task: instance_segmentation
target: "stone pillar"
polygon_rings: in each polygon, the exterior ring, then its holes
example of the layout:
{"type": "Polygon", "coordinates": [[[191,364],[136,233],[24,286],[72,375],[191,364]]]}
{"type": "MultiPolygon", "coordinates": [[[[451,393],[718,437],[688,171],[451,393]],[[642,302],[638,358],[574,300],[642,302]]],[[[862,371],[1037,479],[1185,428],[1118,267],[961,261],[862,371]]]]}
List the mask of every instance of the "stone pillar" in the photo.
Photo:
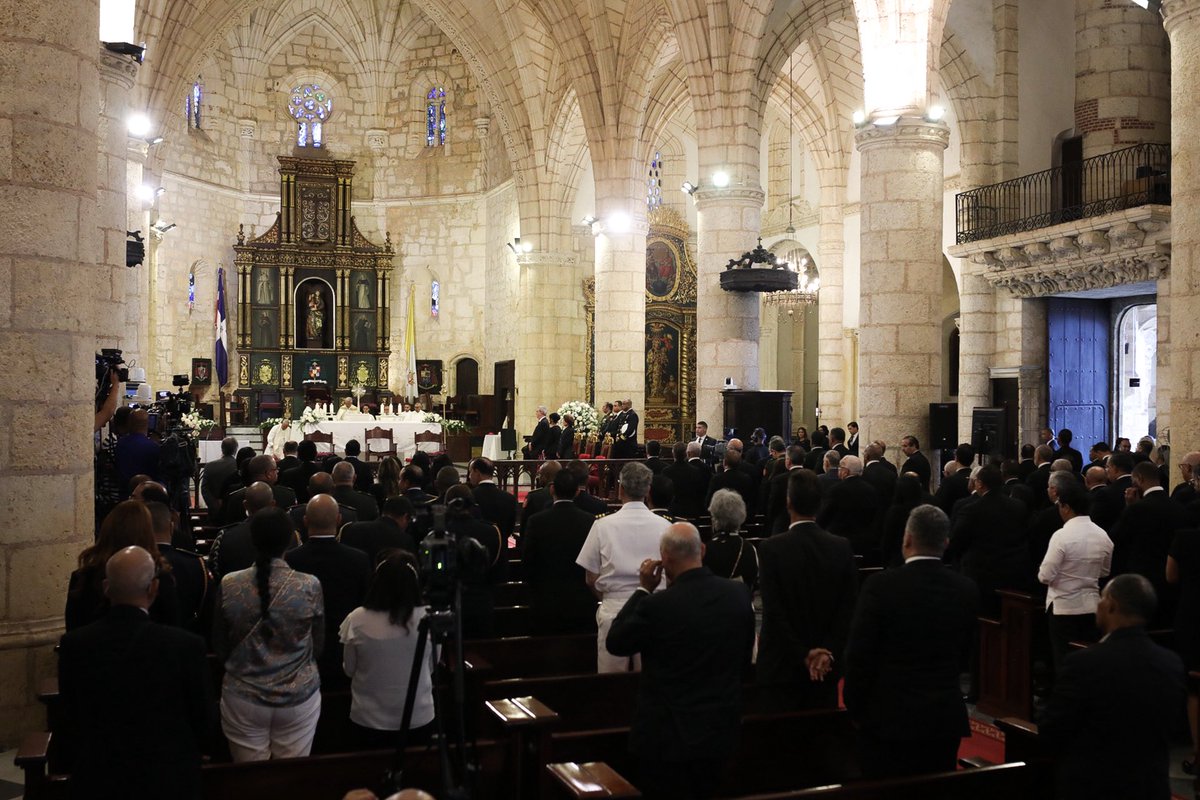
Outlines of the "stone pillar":
{"type": "Polygon", "coordinates": [[[858,416],[863,441],[881,438],[891,443],[912,432],[924,443],[928,440],[928,404],[942,399],[940,306],[942,278],[942,248],[943,160],[949,134],[947,125],[904,116],[891,126],[870,124],[856,132],[856,142],[861,155],[861,275],[858,416]]]}
{"type": "Polygon", "coordinates": [[[698,249],[697,300],[697,418],[706,421],[716,437],[724,434],[722,390],[728,377],[741,389],[758,389],[759,298],[757,294],[728,292],[720,288],[720,275],[729,260],[753,248],[760,231],[764,193],[757,185],[720,187],[705,184],[693,194],[697,210],[698,249]]]}
{"type": "Polygon", "coordinates": [[[44,712],[33,699],[37,680],[54,672],[52,647],[61,634],[67,580],[79,552],[93,540],[92,435],[95,345],[112,306],[112,271],[102,264],[101,222],[97,212],[98,10],[96,3],[71,0],[6,0],[4,17],[8,24],[0,32],[0,218],[6,222],[6,235],[0,243],[0,507],[6,521],[0,539],[0,746],[13,747],[25,732],[43,727],[44,712]]]}
{"type": "MultiPolygon", "coordinates": [[[[1160,384],[1164,384],[1171,418],[1170,441],[1175,463],[1188,452],[1200,449],[1200,385],[1200,339],[1191,330],[1193,321],[1200,318],[1200,166],[1200,106],[1195,102],[1200,89],[1200,0],[1163,0],[1164,26],[1170,39],[1172,147],[1172,234],[1169,285],[1170,319],[1188,321],[1174,326],[1169,349],[1159,347],[1160,384]]],[[[1179,481],[1179,471],[1171,469],[1171,482],[1179,481]]]]}
{"type": "Polygon", "coordinates": [[[814,409],[819,406],[823,418],[836,421],[830,427],[852,419],[853,405],[848,395],[847,378],[851,372],[845,355],[846,341],[843,335],[844,321],[844,260],[845,246],[840,204],[836,205],[824,196],[822,202],[817,264],[820,277],[817,308],[814,313],[818,314],[818,392],[812,407],[806,408],[802,417],[810,432],[816,427],[814,409]]]}
{"type": "Polygon", "coordinates": [[[1075,110],[1076,130],[1083,135],[1083,156],[1087,158],[1143,142],[1169,142],[1171,133],[1170,66],[1165,34],[1157,16],[1132,2],[1115,3],[1110,0],[1075,0],[1076,35],[1075,40],[1076,87],[1075,110]]]}
{"type": "Polygon", "coordinates": [[[985,268],[965,260],[962,266],[960,301],[960,351],[959,356],[958,429],[962,439],[971,429],[973,407],[991,407],[991,390],[990,367],[994,360],[996,345],[994,314],[995,290],[980,273],[985,268]]]}
{"type": "Polygon", "coordinates": [[[520,272],[519,323],[516,363],[518,391],[515,408],[517,427],[531,430],[537,406],[544,405],[553,412],[566,400],[584,400],[584,327],[579,262],[574,253],[536,252],[518,254],[516,261],[520,272]]]}
{"type": "MultiPolygon", "coordinates": [[[[131,141],[127,131],[130,93],[136,80],[137,64],[130,57],[110,52],[100,47],[98,51],[100,86],[100,100],[98,126],[99,146],[97,182],[97,204],[99,211],[99,229],[103,250],[101,258],[110,271],[109,301],[123,307],[131,290],[137,291],[137,280],[130,280],[133,271],[125,268],[126,230],[141,230],[149,252],[150,232],[129,216],[127,198],[132,196],[134,175],[129,168],[129,152],[131,145],[143,155],[135,167],[139,184],[146,145],[143,141],[131,141]]],[[[96,331],[104,347],[123,347],[128,320],[123,312],[106,314],[101,317],[102,327],[96,331]]]]}
{"type": "Polygon", "coordinates": [[[623,211],[614,211],[602,216],[595,242],[595,293],[596,301],[594,339],[595,355],[595,403],[597,407],[617,399],[632,399],[637,410],[644,408],[645,382],[645,278],[647,223],[644,215],[635,217],[623,211]],[[620,224],[614,225],[612,221],[616,214],[622,215],[620,224]]]}

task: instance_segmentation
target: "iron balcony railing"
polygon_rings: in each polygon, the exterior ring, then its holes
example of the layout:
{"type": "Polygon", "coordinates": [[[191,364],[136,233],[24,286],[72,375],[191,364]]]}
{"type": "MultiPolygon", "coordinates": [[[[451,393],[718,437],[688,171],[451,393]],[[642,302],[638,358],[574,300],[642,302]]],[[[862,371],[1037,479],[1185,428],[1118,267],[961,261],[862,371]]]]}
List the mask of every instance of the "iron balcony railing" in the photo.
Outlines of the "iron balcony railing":
{"type": "Polygon", "coordinates": [[[1170,147],[1165,144],[1141,144],[1007,181],[959,193],[956,198],[956,242],[960,244],[1043,228],[1070,221],[1099,216],[1132,207],[1149,204],[1170,204],[1170,147]]]}

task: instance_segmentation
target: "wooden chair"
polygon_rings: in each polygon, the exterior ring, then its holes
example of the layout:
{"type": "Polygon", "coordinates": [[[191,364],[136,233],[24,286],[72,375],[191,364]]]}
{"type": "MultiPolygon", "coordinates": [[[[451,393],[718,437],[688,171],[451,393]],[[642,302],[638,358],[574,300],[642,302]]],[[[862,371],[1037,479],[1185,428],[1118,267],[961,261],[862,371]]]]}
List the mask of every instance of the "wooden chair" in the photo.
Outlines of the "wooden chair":
{"type": "Polygon", "coordinates": [[[246,415],[247,411],[245,403],[245,398],[232,394],[222,395],[221,406],[221,413],[223,418],[222,427],[227,427],[233,425],[242,425],[246,423],[246,415]]]}
{"type": "Polygon", "coordinates": [[[258,394],[257,408],[258,410],[258,421],[260,422],[272,417],[282,415],[282,395],[280,391],[276,390],[260,390],[258,394]]]}
{"type": "Polygon", "coordinates": [[[433,456],[440,455],[445,452],[444,437],[444,432],[423,431],[414,435],[414,443],[419,451],[421,443],[435,443],[439,448],[435,451],[430,451],[428,455],[433,456]]]}
{"type": "Polygon", "coordinates": [[[364,431],[364,461],[369,461],[374,457],[381,462],[385,456],[397,456],[397,448],[391,429],[378,426],[364,431]],[[372,440],[377,442],[385,439],[388,443],[386,449],[372,448],[372,440]]]}
{"type": "Polygon", "coordinates": [[[306,434],[304,438],[309,441],[319,444],[326,444],[329,446],[327,451],[324,451],[318,448],[319,452],[330,452],[331,454],[334,450],[333,436],[332,433],[326,433],[315,431],[309,434],[306,434]]]}

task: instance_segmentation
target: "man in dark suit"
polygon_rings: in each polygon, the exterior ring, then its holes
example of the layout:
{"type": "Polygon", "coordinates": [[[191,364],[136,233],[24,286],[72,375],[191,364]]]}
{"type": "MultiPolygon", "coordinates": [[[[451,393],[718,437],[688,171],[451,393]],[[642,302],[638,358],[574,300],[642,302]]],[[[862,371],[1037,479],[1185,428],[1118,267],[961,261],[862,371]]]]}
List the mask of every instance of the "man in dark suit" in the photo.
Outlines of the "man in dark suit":
{"type": "Polygon", "coordinates": [[[317,472],[321,471],[321,467],[316,461],[317,452],[316,443],[307,439],[298,443],[297,453],[300,463],[296,466],[280,474],[280,483],[294,491],[295,498],[291,502],[280,506],[286,508],[298,501],[303,502],[308,500],[307,487],[309,478],[317,472]]]}
{"type": "Polygon", "coordinates": [[[968,718],[959,683],[959,668],[971,645],[976,622],[977,590],[971,581],[941,564],[950,524],[945,513],[932,505],[922,505],[910,512],[902,545],[905,566],[884,571],[866,582],[860,594],[846,647],[844,701],[859,727],[862,771],[866,777],[881,778],[954,770],[961,737],[969,735],[968,718]]]}
{"type": "Polygon", "coordinates": [[[244,492],[243,506],[245,517],[241,522],[223,528],[214,540],[208,554],[208,562],[215,581],[219,584],[222,577],[232,572],[248,568],[254,564],[256,557],[256,551],[251,540],[250,527],[250,518],[259,510],[275,506],[275,502],[269,485],[262,481],[251,484],[244,492]]]}
{"type": "MultiPolygon", "coordinates": [[[[822,431],[818,430],[813,432],[810,440],[811,446],[807,451],[801,464],[804,467],[819,474],[823,474],[823,456],[828,449],[828,438],[822,431]]],[[[839,451],[839,460],[842,455],[839,451]]]]}
{"type": "Polygon", "coordinates": [[[923,490],[928,492],[931,484],[932,469],[927,458],[920,450],[919,440],[915,436],[909,435],[902,438],[901,443],[901,450],[906,459],[900,469],[901,474],[912,472],[916,474],[923,490]]]}
{"type": "Polygon", "coordinates": [[[348,506],[355,510],[358,521],[369,521],[377,519],[379,515],[378,504],[374,497],[368,494],[354,490],[355,472],[353,465],[347,461],[342,461],[335,465],[332,470],[333,490],[331,494],[338,504],[348,506]]]}
{"type": "Polygon", "coordinates": [[[563,468],[558,460],[546,460],[539,466],[536,477],[538,487],[528,493],[520,514],[520,529],[523,536],[529,519],[535,514],[545,510],[553,503],[553,499],[550,488],[555,476],[563,468]]]}
{"type": "Polygon", "coordinates": [[[1096,610],[1096,623],[1105,635],[1100,643],[1067,654],[1039,727],[1039,737],[1056,756],[1056,797],[1062,800],[1094,800],[1099,797],[1126,800],[1160,800],[1171,796],[1169,759],[1172,737],[1178,726],[1185,699],[1185,671],[1178,655],[1151,642],[1145,627],[1155,615],[1154,589],[1142,575],[1119,575],[1105,586],[1096,610]]]}
{"type": "Polygon", "coordinates": [[[608,503],[603,499],[592,494],[587,489],[590,476],[590,470],[588,464],[581,460],[575,460],[568,463],[564,468],[571,471],[579,484],[579,488],[575,498],[575,504],[585,511],[595,516],[609,512],[608,503]]]}
{"type": "Polygon", "coordinates": [[[1059,446],[1054,455],[1055,458],[1065,458],[1071,462],[1073,470],[1077,473],[1082,473],[1083,461],[1082,453],[1070,445],[1073,440],[1073,434],[1070,429],[1064,428],[1058,432],[1058,440],[1059,446]]]}
{"type": "Polygon", "coordinates": [[[830,430],[829,437],[830,444],[828,449],[835,450],[844,457],[850,454],[845,442],[846,434],[845,430],[839,427],[836,427],[830,430]]]}
{"type": "Polygon", "coordinates": [[[708,435],[708,424],[704,421],[699,421],[694,425],[695,437],[693,441],[699,445],[699,457],[703,463],[707,466],[712,458],[718,440],[708,435]]]}
{"type": "Polygon", "coordinates": [[[172,542],[174,520],[170,507],[162,502],[145,502],[151,516],[155,540],[160,553],[171,565],[171,574],[178,603],[180,626],[203,636],[211,630],[211,609],[212,593],[210,589],[211,579],[204,558],[197,553],[173,547],[172,542]]]}
{"type": "Polygon", "coordinates": [[[1111,535],[1126,504],[1126,490],[1132,489],[1132,472],[1134,465],[1133,456],[1127,452],[1115,452],[1109,458],[1106,467],[1106,475],[1109,482],[1106,490],[1093,507],[1090,516],[1093,521],[1111,535]]]}
{"type": "Polygon", "coordinates": [[[785,452],[785,471],[777,474],[770,479],[766,509],[766,515],[772,535],[787,530],[791,523],[787,509],[789,477],[792,472],[803,467],[805,455],[803,448],[798,445],[790,445],[785,452]]]}
{"type": "Polygon", "coordinates": [[[370,492],[374,481],[374,474],[370,466],[359,458],[361,451],[361,445],[357,440],[351,439],[345,444],[345,462],[351,464],[355,472],[354,489],[360,492],[366,493],[370,492]]]}
{"type": "Polygon", "coordinates": [[[747,459],[743,441],[738,438],[731,438],[727,443],[726,452],[735,452],[738,457],[736,468],[743,472],[750,480],[755,503],[747,502],[748,518],[752,518],[756,510],[759,485],[762,478],[762,472],[761,465],[750,463],[747,459]]]}
{"type": "Polygon", "coordinates": [[[339,505],[331,495],[317,495],[308,501],[305,512],[305,519],[309,534],[305,544],[285,554],[285,560],[293,569],[318,577],[324,598],[325,646],[316,660],[323,688],[349,685],[343,666],[343,647],[339,638],[339,629],[346,616],[364,601],[372,567],[366,553],[338,542],[336,538],[340,521],[339,505]]]}
{"type": "Polygon", "coordinates": [[[832,450],[823,451],[822,465],[823,471],[818,472],[818,481],[822,488],[822,495],[826,495],[833,485],[837,483],[841,477],[839,467],[841,456],[837,451],[832,450]]]}
{"type": "Polygon", "coordinates": [[[661,458],[661,443],[657,440],[647,440],[645,447],[647,456],[645,463],[648,468],[656,475],[662,473],[665,469],[667,465],[661,458]]]}
{"type": "Polygon", "coordinates": [[[859,426],[856,421],[852,421],[847,424],[848,437],[845,444],[848,454],[858,456],[860,455],[859,436],[859,426]]]}
{"type": "Polygon", "coordinates": [[[1019,471],[1018,478],[1023,482],[1027,480],[1029,476],[1036,468],[1036,464],[1034,460],[1035,452],[1035,446],[1030,444],[1026,444],[1021,446],[1020,457],[1018,463],[1019,471]]]}
{"type": "Polygon", "coordinates": [[[1135,466],[1131,475],[1134,497],[1125,508],[1111,532],[1113,544],[1113,574],[1136,573],[1148,579],[1154,588],[1158,603],[1158,615],[1149,621],[1156,627],[1170,626],[1174,616],[1177,597],[1173,587],[1167,584],[1165,577],[1165,564],[1175,532],[1190,525],[1185,510],[1172,501],[1160,484],[1157,466],[1150,462],[1142,462],[1135,466]]]}
{"type": "Polygon", "coordinates": [[[63,635],[59,649],[59,686],[65,730],[55,732],[55,742],[64,745],[63,758],[71,779],[71,795],[106,800],[129,798],[200,798],[201,751],[214,717],[204,639],[182,629],[153,623],[147,613],[159,590],[154,557],[140,547],[128,547],[114,554],[106,564],[105,592],[112,606],[101,619],[63,635]]]}
{"type": "Polygon", "coordinates": [[[1030,489],[1035,502],[1035,511],[1045,508],[1048,503],[1046,489],[1052,469],[1053,451],[1049,445],[1038,445],[1034,452],[1034,462],[1036,466],[1025,480],[1026,484],[1030,489]]]}
{"type": "Polygon", "coordinates": [[[671,479],[674,490],[674,499],[669,511],[672,516],[696,518],[701,514],[709,480],[708,475],[699,462],[700,443],[695,442],[677,442],[673,447],[674,462],[663,470],[663,475],[671,479]]]}
{"type": "Polygon", "coordinates": [[[513,535],[517,517],[517,501],[514,495],[499,488],[494,479],[495,471],[494,465],[488,458],[475,458],[470,464],[468,471],[468,483],[473,487],[472,496],[484,521],[497,527],[501,535],[501,547],[496,573],[502,576],[507,576],[507,557],[508,539],[513,535]]]}
{"type": "Polygon", "coordinates": [[[1002,491],[1008,496],[1022,503],[1028,516],[1037,504],[1033,496],[1032,490],[1024,482],[1020,480],[1018,462],[1013,459],[1005,459],[1000,466],[1003,482],[1002,491]]]}
{"type": "Polygon", "coordinates": [[[298,442],[290,440],[284,443],[283,450],[284,456],[278,463],[278,470],[281,476],[288,470],[300,465],[300,461],[297,455],[298,449],[298,442]]]}
{"type": "Polygon", "coordinates": [[[830,487],[824,498],[816,520],[818,526],[849,541],[856,555],[861,555],[865,566],[878,566],[881,562],[879,527],[879,519],[886,504],[875,488],[862,477],[862,460],[856,456],[846,455],[841,458],[838,465],[839,481],[830,487]]]}
{"type": "Polygon", "coordinates": [[[1100,441],[1091,446],[1089,453],[1089,463],[1084,466],[1082,471],[1085,475],[1087,470],[1093,467],[1097,466],[1103,469],[1106,465],[1108,456],[1111,455],[1112,450],[1108,442],[1100,441]]]}
{"type": "Polygon", "coordinates": [[[536,413],[536,422],[534,430],[530,437],[528,444],[522,448],[523,457],[527,459],[538,459],[542,457],[550,439],[550,428],[547,416],[547,410],[545,406],[538,406],[536,413]]]}
{"type": "Polygon", "coordinates": [[[834,708],[837,704],[837,687],[844,648],[857,593],[857,569],[849,541],[820,529],[815,520],[822,493],[815,474],[800,467],[784,475],[787,481],[786,508],[791,524],[787,531],[760,542],[759,550],[763,619],[756,670],[757,681],[782,708],[834,708]]]}
{"type": "Polygon", "coordinates": [[[862,478],[875,488],[882,504],[886,507],[893,499],[897,478],[897,474],[894,467],[883,460],[884,450],[878,443],[873,442],[864,449],[862,478]]]}
{"type": "Polygon", "coordinates": [[[227,479],[236,472],[237,465],[234,457],[238,449],[238,443],[235,437],[225,437],[221,443],[221,457],[204,465],[201,475],[200,491],[206,507],[212,513],[217,510],[221,499],[219,494],[222,486],[227,479]]]}
{"type": "MultiPolygon", "coordinates": [[[[307,488],[308,497],[314,497],[320,494],[332,495],[334,487],[332,476],[325,472],[316,472],[309,480],[307,488]]],[[[307,542],[308,534],[305,518],[306,503],[297,503],[288,509],[288,514],[291,519],[300,543],[307,542]]],[[[339,503],[339,509],[341,516],[341,524],[351,524],[359,521],[356,508],[339,503]]]]}
{"type": "Polygon", "coordinates": [[[727,449],[721,470],[709,481],[703,506],[706,511],[713,496],[719,489],[730,489],[735,491],[742,497],[747,509],[747,518],[752,518],[755,498],[752,479],[740,469],[741,461],[741,455],[740,450],[727,449]]]}
{"type": "MultiPolygon", "coordinates": [[[[247,464],[246,472],[250,482],[262,482],[269,485],[277,507],[287,508],[296,502],[296,493],[289,487],[278,483],[279,475],[277,466],[273,457],[265,454],[253,457],[247,464]]],[[[242,488],[230,493],[225,499],[217,524],[226,525],[241,521],[244,517],[243,505],[247,488],[242,488]]]]}
{"type": "Polygon", "coordinates": [[[622,408],[623,418],[616,434],[612,454],[613,458],[637,458],[637,451],[639,416],[633,408],[632,399],[624,399],[621,404],[622,408]]]}
{"type": "Polygon", "coordinates": [[[560,419],[560,415],[556,412],[552,412],[548,415],[549,425],[549,434],[547,443],[544,449],[544,456],[548,459],[558,459],[559,446],[562,433],[562,429],[559,425],[560,419]]]}
{"type": "Polygon", "coordinates": [[[543,635],[595,632],[597,600],[586,584],[584,569],[576,564],[576,560],[595,518],[573,503],[579,483],[569,470],[561,470],[556,473],[551,488],[553,500],[549,508],[532,516],[522,534],[522,566],[524,580],[530,588],[535,633],[543,635]]]}
{"type": "Polygon", "coordinates": [[[1179,464],[1181,476],[1183,482],[1174,487],[1171,493],[1171,499],[1184,508],[1197,499],[1197,494],[1192,484],[1194,478],[1200,477],[1200,451],[1194,451],[1186,454],[1179,464]]]}
{"type": "Polygon", "coordinates": [[[977,501],[961,508],[955,518],[946,555],[947,561],[958,566],[963,575],[974,581],[979,590],[981,614],[998,619],[999,599],[995,592],[1000,589],[1026,590],[1031,584],[1028,541],[1025,526],[1026,510],[1020,502],[1004,495],[1000,470],[990,465],[979,469],[974,478],[977,501]]]}
{"type": "Polygon", "coordinates": [[[968,484],[972,463],[975,455],[973,447],[968,443],[962,443],[956,449],[954,462],[956,466],[953,472],[944,478],[934,497],[934,504],[940,508],[949,515],[957,501],[969,496],[970,492],[968,484]]]}
{"type": "Polygon", "coordinates": [[[743,668],[748,664],[754,636],[754,614],[743,584],[717,577],[702,564],[704,548],[696,528],[686,522],[670,525],[660,543],[660,561],[645,560],[639,572],[640,585],[614,619],[605,643],[609,651],[620,656],[642,655],[642,669],[637,710],[630,737],[630,749],[639,761],[638,787],[649,797],[711,798],[722,770],[736,743],[741,713],[740,685],[743,668]],[[665,574],[669,588],[653,594],[665,574]]]}
{"type": "Polygon", "coordinates": [[[390,549],[403,549],[410,553],[416,554],[416,539],[410,532],[413,516],[412,504],[404,496],[396,496],[386,499],[379,518],[373,521],[355,522],[343,525],[337,539],[343,544],[362,551],[367,554],[370,564],[375,566],[380,552],[390,549]]]}

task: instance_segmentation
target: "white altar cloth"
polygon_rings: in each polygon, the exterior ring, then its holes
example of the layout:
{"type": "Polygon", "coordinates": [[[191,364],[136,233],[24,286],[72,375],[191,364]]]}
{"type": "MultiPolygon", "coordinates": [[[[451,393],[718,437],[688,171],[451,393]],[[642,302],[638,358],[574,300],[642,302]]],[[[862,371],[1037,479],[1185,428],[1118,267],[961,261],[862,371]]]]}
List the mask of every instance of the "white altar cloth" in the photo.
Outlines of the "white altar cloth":
{"type": "MultiPolygon", "coordinates": [[[[341,421],[327,420],[314,425],[300,425],[294,422],[291,429],[297,431],[294,435],[298,440],[304,437],[299,431],[302,426],[304,433],[318,432],[333,434],[334,451],[339,455],[344,455],[346,443],[352,439],[358,440],[362,448],[364,458],[368,446],[364,436],[368,429],[378,427],[391,431],[398,455],[402,461],[410,458],[416,453],[415,435],[424,432],[441,433],[441,424],[416,421],[410,422],[400,422],[388,417],[370,420],[341,421]]],[[[430,442],[421,444],[421,449],[430,452],[437,452],[440,448],[439,443],[430,442]]],[[[382,449],[384,440],[379,440],[377,447],[382,449]]],[[[319,450],[323,447],[318,445],[319,450]]]]}

